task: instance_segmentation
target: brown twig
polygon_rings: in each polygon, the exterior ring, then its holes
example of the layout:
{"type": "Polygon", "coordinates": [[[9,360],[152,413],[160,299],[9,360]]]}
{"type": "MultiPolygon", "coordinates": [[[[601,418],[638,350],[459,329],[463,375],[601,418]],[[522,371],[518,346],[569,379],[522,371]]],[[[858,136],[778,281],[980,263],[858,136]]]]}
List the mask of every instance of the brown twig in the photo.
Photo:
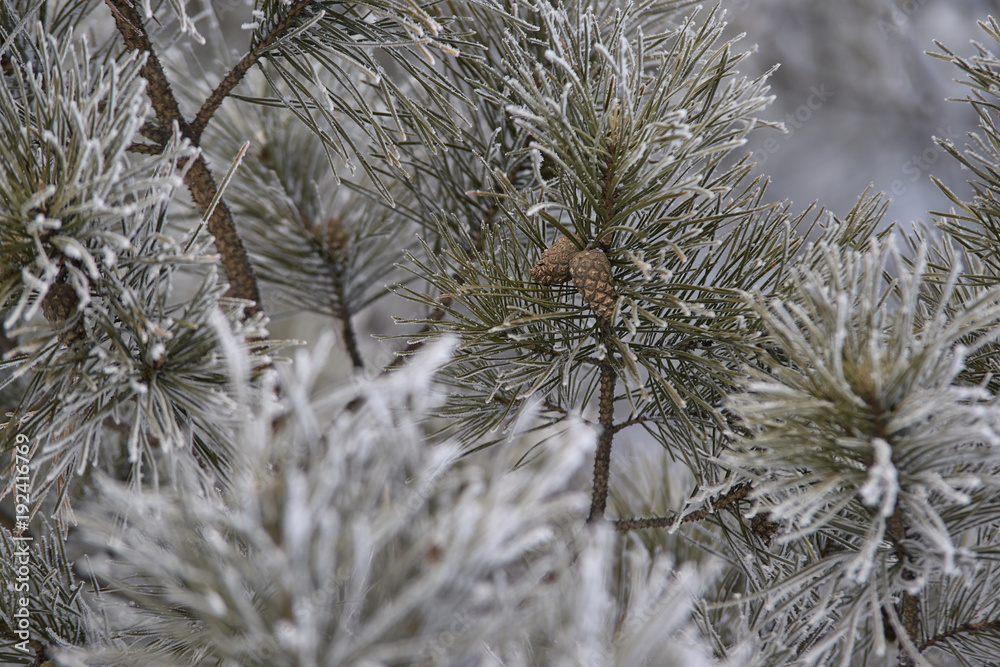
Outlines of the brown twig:
{"type": "MultiPolygon", "coordinates": [[[[903,625],[910,640],[916,645],[920,645],[920,621],[919,598],[912,594],[904,591],[902,595],[900,613],[903,625]]],[[[905,537],[906,529],[901,512],[897,505],[896,509],[886,522],[887,530],[895,546],[896,553],[900,563],[904,562],[907,557],[906,551],[902,543],[905,537]]],[[[900,651],[898,663],[902,667],[911,667],[914,663],[912,658],[904,651],[900,651]]],[[[909,580],[915,578],[916,574],[904,566],[901,575],[903,579],[909,580]]]]}
{"type": "Polygon", "coordinates": [[[614,433],[616,433],[622,430],[631,426],[644,423],[652,419],[648,417],[635,417],[614,425],[613,429],[614,433]]]}
{"type": "MultiPolygon", "coordinates": [[[[746,498],[752,488],[749,482],[744,482],[735,486],[727,493],[713,500],[710,504],[710,508],[703,508],[691,512],[679,518],[681,523],[685,523],[703,520],[708,516],[736,502],[746,498]]],[[[670,516],[623,519],[614,522],[617,531],[622,532],[652,528],[661,528],[673,525],[678,521],[679,513],[670,516]]]]}
{"type": "MultiPolygon", "coordinates": [[[[184,118],[138,12],[129,0],[105,0],[112,11],[117,27],[127,48],[146,55],[146,60],[140,72],[148,84],[147,92],[161,127],[170,127],[176,123],[182,135],[198,146],[197,138],[184,118]]],[[[230,210],[224,200],[219,200],[207,224],[208,231],[214,236],[226,276],[230,283],[230,296],[252,301],[254,305],[248,309],[251,314],[260,311],[260,292],[247,252],[236,230],[230,210]]],[[[207,211],[219,191],[203,154],[199,154],[185,175],[185,182],[194,201],[203,214],[207,211]]]]}
{"type": "Polygon", "coordinates": [[[254,45],[252,49],[226,74],[202,105],[190,124],[190,138],[198,143],[202,133],[216,111],[253,66],[259,61],[265,51],[269,48],[288,30],[292,28],[303,11],[311,4],[312,0],[299,0],[288,8],[286,15],[271,28],[261,41],[254,45]]]}
{"type": "Polygon", "coordinates": [[[607,502],[610,473],[610,461],[614,431],[613,419],[614,415],[614,392],[617,379],[617,372],[609,359],[604,359],[600,366],[599,422],[602,428],[598,441],[597,451],[595,457],[592,499],[588,523],[603,518],[607,502]]]}
{"type": "Polygon", "coordinates": [[[994,620],[975,623],[967,623],[959,625],[937,635],[918,645],[918,649],[923,652],[936,644],[958,635],[963,634],[974,634],[982,632],[1000,632],[1000,620],[994,620]]]}
{"type": "Polygon", "coordinates": [[[542,404],[544,408],[550,411],[556,412],[563,415],[569,415],[568,411],[564,408],[548,400],[544,400],[542,404]]]}
{"type": "Polygon", "coordinates": [[[141,143],[132,143],[127,150],[133,153],[151,155],[158,155],[162,153],[162,147],[157,145],[141,143]]]}
{"type": "Polygon", "coordinates": [[[345,345],[351,360],[354,369],[364,369],[365,365],[360,350],[357,337],[352,322],[352,314],[347,305],[342,272],[339,266],[334,268],[334,288],[336,292],[336,299],[335,308],[337,312],[337,317],[340,321],[345,345]]]}

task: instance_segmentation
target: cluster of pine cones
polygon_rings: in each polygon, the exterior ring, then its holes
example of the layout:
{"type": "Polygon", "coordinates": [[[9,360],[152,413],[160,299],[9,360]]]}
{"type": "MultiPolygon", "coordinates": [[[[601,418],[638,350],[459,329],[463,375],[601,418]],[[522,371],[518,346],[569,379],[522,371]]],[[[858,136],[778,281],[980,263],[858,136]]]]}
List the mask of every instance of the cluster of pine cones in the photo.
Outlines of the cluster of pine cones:
{"type": "Polygon", "coordinates": [[[546,249],[530,272],[531,279],[542,285],[560,284],[570,279],[600,320],[609,320],[613,314],[618,295],[616,291],[610,263],[604,251],[600,249],[580,250],[571,238],[562,236],[546,249]]]}

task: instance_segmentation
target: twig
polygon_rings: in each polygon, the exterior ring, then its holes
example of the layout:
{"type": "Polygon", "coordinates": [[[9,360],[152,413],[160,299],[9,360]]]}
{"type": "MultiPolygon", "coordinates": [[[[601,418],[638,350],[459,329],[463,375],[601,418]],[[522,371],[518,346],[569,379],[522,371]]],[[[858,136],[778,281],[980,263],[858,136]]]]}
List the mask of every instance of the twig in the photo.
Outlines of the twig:
{"type": "MultiPolygon", "coordinates": [[[[197,138],[184,118],[137,10],[129,0],[105,0],[114,15],[117,28],[128,48],[146,54],[146,60],[140,72],[148,83],[147,91],[161,127],[169,127],[176,123],[182,135],[198,146],[197,138]]],[[[225,201],[219,201],[207,223],[208,230],[215,238],[215,244],[220,255],[224,271],[230,283],[230,296],[252,301],[254,305],[247,310],[252,314],[260,311],[260,291],[246,250],[235,228],[231,212],[225,201]]],[[[193,200],[203,213],[208,210],[217,193],[218,189],[204,156],[200,153],[184,177],[193,200]]]]}
{"type": "Polygon", "coordinates": [[[341,267],[337,266],[334,270],[334,288],[336,292],[336,301],[335,308],[337,312],[337,317],[340,321],[345,345],[351,359],[352,364],[355,369],[364,369],[365,365],[359,347],[357,338],[352,321],[352,314],[346,302],[346,298],[341,267]]]}
{"type": "Polygon", "coordinates": [[[569,415],[568,411],[560,406],[546,399],[541,405],[548,410],[564,415],[569,415]]]}
{"type": "MultiPolygon", "coordinates": [[[[752,488],[749,482],[744,482],[735,486],[728,492],[710,503],[711,508],[702,508],[691,512],[681,517],[680,522],[685,523],[703,520],[708,516],[736,502],[746,498],[752,488]]],[[[623,519],[614,522],[616,530],[622,532],[652,528],[661,528],[670,526],[677,522],[679,514],[675,514],[670,516],[623,519]]]]}
{"type": "MultiPolygon", "coordinates": [[[[407,362],[409,356],[421,349],[424,343],[421,338],[410,343],[402,350],[396,353],[396,358],[385,368],[386,372],[399,367],[407,362]]],[[[445,308],[449,307],[452,301],[451,296],[443,295],[438,300],[444,308],[440,307],[434,308],[430,314],[429,319],[436,322],[442,320],[446,314],[445,308]]],[[[423,334],[429,332],[432,328],[430,324],[423,326],[418,333],[423,334]]]]}
{"type": "Polygon", "coordinates": [[[588,522],[603,518],[607,502],[610,473],[610,461],[614,431],[613,419],[614,415],[614,391],[617,379],[617,373],[610,360],[604,359],[600,366],[599,420],[602,427],[595,458],[593,487],[591,507],[588,522]]]}
{"type": "Polygon", "coordinates": [[[934,645],[957,635],[964,634],[973,634],[983,632],[1000,632],[1000,620],[994,620],[975,623],[965,623],[950,629],[937,635],[918,645],[918,649],[923,652],[934,645]]]}
{"type": "MultiPolygon", "coordinates": [[[[919,610],[919,598],[911,593],[903,592],[901,603],[901,614],[904,627],[910,639],[917,643],[919,636],[919,621],[920,617],[919,610]]],[[[913,658],[904,651],[900,651],[898,661],[900,667],[912,667],[914,664],[913,658]]]]}
{"type": "Polygon", "coordinates": [[[162,153],[162,147],[157,145],[133,142],[127,150],[133,153],[151,155],[158,155],[162,153]]]}
{"type": "Polygon", "coordinates": [[[240,83],[247,73],[260,59],[265,51],[273,45],[288,29],[292,28],[303,11],[311,4],[312,0],[299,0],[288,8],[286,15],[271,28],[261,41],[254,46],[223,78],[202,105],[190,124],[190,137],[193,141],[198,142],[204,130],[214,114],[236,86],[240,83]]]}
{"type": "Polygon", "coordinates": [[[617,424],[613,427],[613,431],[616,433],[628,427],[650,421],[651,418],[647,417],[635,417],[622,422],[617,424]]]}
{"type": "MultiPolygon", "coordinates": [[[[920,622],[919,597],[904,591],[902,595],[900,613],[903,625],[910,640],[917,646],[920,642],[920,622]]],[[[893,542],[899,562],[902,563],[908,558],[903,544],[906,530],[902,515],[897,507],[886,523],[887,531],[893,542]]],[[[914,664],[912,659],[906,652],[900,651],[898,663],[902,667],[910,667],[914,664]]],[[[903,579],[909,580],[915,578],[916,574],[904,566],[901,575],[903,579]]]]}

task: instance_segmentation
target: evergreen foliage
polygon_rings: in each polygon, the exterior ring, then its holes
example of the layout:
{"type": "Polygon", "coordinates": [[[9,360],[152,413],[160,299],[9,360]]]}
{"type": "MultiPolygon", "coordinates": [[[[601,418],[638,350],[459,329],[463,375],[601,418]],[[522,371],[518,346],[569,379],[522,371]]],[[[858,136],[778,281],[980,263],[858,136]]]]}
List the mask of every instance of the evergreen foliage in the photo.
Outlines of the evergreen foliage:
{"type": "MultiPolygon", "coordinates": [[[[1000,654],[997,571],[1000,540],[999,224],[1000,60],[985,44],[968,59],[942,45],[938,54],[965,75],[980,128],[966,148],[938,140],[974,176],[971,202],[938,184],[955,206],[933,214],[936,228],[887,226],[885,198],[865,192],[846,216],[771,200],[743,147],[771,99],[766,76],[742,77],[740,41],[723,39],[724,13],[683,0],[608,2],[482,0],[435,3],[268,0],[227,3],[225,10],[245,13],[237,56],[215,7],[178,0],[16,0],[0,7],[0,408],[0,489],[0,659],[14,665],[162,665],[992,665],[1000,654]],[[322,316],[332,330],[311,341],[278,341],[268,332],[289,313],[322,316]],[[624,446],[658,450],[624,459],[612,454],[624,446]],[[404,328],[371,330],[388,313],[404,328]],[[371,333],[396,361],[372,355],[371,333]]],[[[991,19],[981,29],[1000,44],[1000,25],[991,19]]]]}

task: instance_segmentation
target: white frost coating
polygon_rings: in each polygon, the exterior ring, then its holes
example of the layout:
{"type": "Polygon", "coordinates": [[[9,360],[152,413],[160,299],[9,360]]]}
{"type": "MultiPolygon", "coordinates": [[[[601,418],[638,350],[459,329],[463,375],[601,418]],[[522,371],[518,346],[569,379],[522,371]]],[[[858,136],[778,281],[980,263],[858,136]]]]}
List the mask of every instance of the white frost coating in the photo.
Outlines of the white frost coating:
{"type": "Polygon", "coordinates": [[[563,206],[556,202],[541,202],[530,207],[525,214],[527,217],[531,217],[548,208],[563,208],[563,206]]]}
{"type": "Polygon", "coordinates": [[[206,595],[205,600],[208,604],[208,609],[210,613],[220,618],[225,616],[228,608],[226,603],[218,592],[210,589],[206,595]]]}
{"type": "MultiPolygon", "coordinates": [[[[55,185],[47,185],[40,191],[28,198],[22,206],[19,212],[22,218],[26,218],[32,209],[40,208],[42,204],[56,193],[57,189],[55,185]]],[[[33,217],[33,222],[41,222],[47,219],[44,215],[39,213],[33,217]]],[[[32,233],[29,228],[29,233],[32,233]]]]}
{"type": "Polygon", "coordinates": [[[540,125],[545,124],[545,119],[530,112],[526,107],[515,105],[508,105],[504,110],[516,120],[523,121],[528,121],[540,125]]]}
{"type": "Polygon", "coordinates": [[[224,355],[229,371],[235,396],[239,402],[244,403],[250,399],[244,394],[249,385],[250,374],[249,359],[241,342],[233,332],[227,319],[219,308],[214,308],[209,318],[209,322],[215,332],[219,349],[224,355]]]}
{"type": "Polygon", "coordinates": [[[872,442],[874,461],[868,471],[868,477],[866,481],[859,489],[859,495],[865,504],[872,507],[879,505],[879,512],[882,517],[888,517],[893,513],[899,488],[897,472],[891,459],[893,453],[890,446],[883,438],[874,438],[872,442]]]}
{"type": "Polygon", "coordinates": [[[622,320],[628,331],[630,335],[635,336],[637,330],[635,318],[636,312],[634,303],[630,300],[629,300],[632,307],[631,312],[633,318],[627,318],[622,320]]]}
{"type": "Polygon", "coordinates": [[[973,490],[982,487],[982,482],[980,478],[971,475],[953,479],[946,481],[937,471],[926,475],[926,480],[930,488],[939,493],[953,503],[960,505],[969,505],[972,501],[972,496],[958,488],[960,486],[966,489],[973,490]]]}
{"type": "Polygon", "coordinates": [[[60,244],[64,255],[72,259],[78,260],[82,259],[82,254],[81,249],[76,243],[72,243],[73,239],[67,239],[64,243],[60,244]]]}
{"type": "Polygon", "coordinates": [[[545,53],[545,58],[567,73],[567,74],[578,86],[582,85],[580,80],[573,68],[571,64],[552,50],[548,49],[545,53]]]}
{"type": "Polygon", "coordinates": [[[749,393],[753,393],[766,394],[770,396],[784,396],[790,398],[797,398],[800,394],[799,390],[778,382],[755,381],[745,385],[745,390],[749,393]]]}
{"type": "Polygon", "coordinates": [[[835,329],[832,344],[832,348],[834,352],[832,360],[834,365],[834,370],[837,375],[843,377],[844,373],[842,352],[848,336],[847,324],[848,314],[850,307],[846,294],[840,293],[836,299],[836,312],[835,329]]]}
{"type": "Polygon", "coordinates": [[[645,261],[644,256],[644,252],[640,249],[638,253],[634,253],[630,250],[626,250],[626,254],[643,276],[643,280],[647,281],[651,280],[651,272],[654,268],[650,263],[645,261]]]}
{"type": "Polygon", "coordinates": [[[150,355],[153,360],[157,362],[161,362],[165,356],[166,352],[166,349],[163,343],[156,343],[150,351],[150,355]]]}
{"type": "Polygon", "coordinates": [[[310,517],[308,491],[309,486],[307,478],[304,472],[300,470],[291,470],[287,473],[287,482],[284,501],[285,507],[282,535],[283,541],[290,553],[295,554],[306,553],[309,548],[310,526],[310,517]]]}
{"type": "Polygon", "coordinates": [[[603,44],[599,43],[593,44],[593,50],[603,57],[612,68],[618,77],[622,76],[621,70],[618,64],[610,53],[603,44]]]}
{"type": "Polygon", "coordinates": [[[543,402],[537,395],[527,399],[526,403],[507,432],[507,440],[508,444],[513,444],[517,438],[530,431],[540,411],[543,402]]]}

